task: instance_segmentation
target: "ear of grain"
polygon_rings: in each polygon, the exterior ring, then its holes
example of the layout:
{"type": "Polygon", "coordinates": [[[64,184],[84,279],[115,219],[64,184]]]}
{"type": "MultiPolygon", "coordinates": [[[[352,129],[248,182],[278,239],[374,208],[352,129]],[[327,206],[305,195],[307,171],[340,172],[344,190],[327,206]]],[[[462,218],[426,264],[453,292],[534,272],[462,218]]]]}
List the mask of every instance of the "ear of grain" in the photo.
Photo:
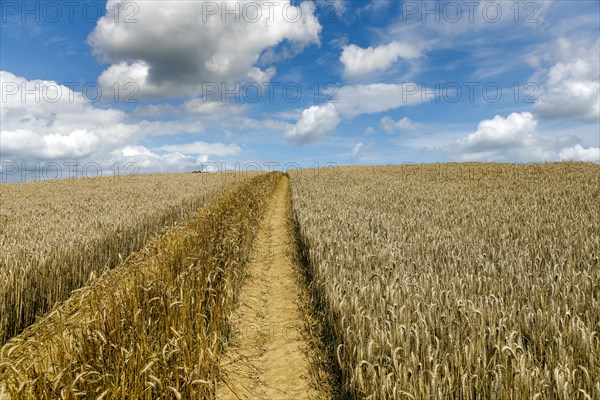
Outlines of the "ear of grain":
{"type": "Polygon", "coordinates": [[[200,209],[205,201],[213,198],[218,190],[250,176],[250,174],[172,174],[168,175],[147,175],[128,177],[110,177],[1,185],[0,197],[0,344],[21,331],[52,308],[56,303],[66,299],[72,291],[81,287],[91,278],[115,266],[130,254],[140,249],[155,235],[200,209]]]}
{"type": "Polygon", "coordinates": [[[116,267],[77,292],[46,317],[6,343],[0,350],[0,379],[12,399],[74,398],[81,395],[87,398],[214,398],[214,383],[218,376],[219,358],[235,296],[260,218],[278,176],[274,173],[260,175],[223,193],[185,222],[170,229],[116,267]]]}
{"type": "Polygon", "coordinates": [[[536,165],[486,164],[473,163],[374,167],[332,168],[292,172],[293,204],[316,304],[320,304],[334,358],[339,365],[346,398],[394,399],[405,398],[483,398],[506,399],[555,398],[559,399],[600,398],[600,262],[600,165],[581,163],[555,163],[536,165]]]}

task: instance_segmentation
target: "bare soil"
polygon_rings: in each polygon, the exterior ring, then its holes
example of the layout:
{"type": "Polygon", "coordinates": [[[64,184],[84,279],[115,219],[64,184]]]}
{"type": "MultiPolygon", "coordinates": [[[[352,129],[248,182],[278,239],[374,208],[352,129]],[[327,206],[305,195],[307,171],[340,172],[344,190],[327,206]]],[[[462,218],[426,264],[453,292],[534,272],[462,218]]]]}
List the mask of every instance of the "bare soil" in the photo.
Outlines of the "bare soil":
{"type": "Polygon", "coordinates": [[[288,178],[282,176],[259,230],[245,283],[240,294],[240,304],[232,318],[232,336],[222,364],[223,374],[222,382],[217,386],[217,400],[258,399],[291,400],[331,398],[327,382],[317,382],[323,376],[322,372],[314,371],[320,367],[311,364],[310,360],[316,358],[313,352],[317,350],[309,344],[305,319],[306,304],[298,267],[292,226],[290,222],[291,210],[288,178]]]}

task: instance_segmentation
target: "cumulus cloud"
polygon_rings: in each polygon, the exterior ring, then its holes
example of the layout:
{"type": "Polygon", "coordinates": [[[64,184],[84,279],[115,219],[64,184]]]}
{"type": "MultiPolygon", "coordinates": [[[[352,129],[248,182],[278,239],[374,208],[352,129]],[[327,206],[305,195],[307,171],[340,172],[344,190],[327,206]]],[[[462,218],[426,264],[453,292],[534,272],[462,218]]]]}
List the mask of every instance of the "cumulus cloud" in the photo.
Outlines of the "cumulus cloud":
{"type": "MultiPolygon", "coordinates": [[[[213,156],[238,155],[242,149],[235,144],[197,142],[181,145],[164,146],[156,151],[135,144],[144,138],[184,132],[199,132],[204,128],[197,120],[153,121],[141,120],[133,121],[121,110],[98,108],[84,98],[81,93],[53,81],[27,80],[5,71],[0,71],[0,96],[2,100],[0,134],[3,160],[10,160],[14,162],[40,161],[69,162],[76,161],[95,162],[107,167],[116,162],[139,162],[138,166],[149,171],[176,171],[189,169],[213,156]]],[[[160,114],[177,109],[188,110],[192,115],[207,114],[230,115],[238,105],[211,104],[203,105],[189,101],[178,107],[167,105],[157,105],[146,110],[148,114],[160,114]]]]}
{"type": "Polygon", "coordinates": [[[126,23],[121,20],[127,12],[119,0],[109,0],[106,6],[106,15],[100,19],[88,39],[96,56],[111,65],[102,73],[98,80],[101,85],[110,86],[117,82],[123,85],[128,82],[134,82],[139,89],[139,96],[143,98],[157,98],[180,97],[200,94],[203,90],[203,83],[223,83],[246,80],[263,82],[270,79],[276,71],[272,68],[260,69],[257,65],[262,52],[289,44],[297,50],[312,44],[318,44],[321,27],[309,2],[294,5],[288,0],[276,2],[245,2],[239,1],[225,2],[203,1],[174,2],[170,1],[147,1],[137,2],[136,23],[126,23]]]}
{"type": "Polygon", "coordinates": [[[407,117],[404,117],[397,121],[395,121],[387,116],[383,118],[380,121],[383,128],[387,133],[391,133],[401,131],[411,131],[416,129],[416,124],[412,120],[407,117]]]}
{"type": "Polygon", "coordinates": [[[80,158],[92,155],[95,152],[112,148],[133,139],[139,132],[137,126],[125,123],[126,117],[122,111],[111,109],[102,109],[94,107],[81,94],[53,81],[37,80],[27,80],[6,71],[0,71],[2,106],[0,112],[1,119],[2,147],[3,156],[12,156],[17,155],[21,157],[48,160],[59,158],[80,158]]]}
{"type": "Polygon", "coordinates": [[[571,43],[564,38],[560,38],[558,47],[562,48],[562,60],[553,65],[546,74],[545,88],[534,108],[541,118],[548,119],[571,119],[589,122],[598,122],[600,118],[600,61],[598,57],[600,50],[600,41],[596,42],[594,47],[587,49],[572,49],[571,43]]]}
{"type": "Polygon", "coordinates": [[[512,113],[507,117],[496,116],[492,119],[484,120],[479,123],[476,131],[457,141],[451,151],[457,154],[457,158],[463,160],[510,161],[552,161],[562,159],[589,161],[598,153],[598,148],[585,148],[576,143],[581,140],[574,136],[561,136],[557,137],[541,135],[537,130],[537,121],[530,111],[529,112],[512,113]]]}
{"type": "Polygon", "coordinates": [[[330,103],[320,106],[313,106],[307,109],[303,110],[300,118],[295,125],[289,125],[284,134],[285,138],[294,143],[301,145],[316,141],[326,133],[335,129],[340,122],[340,118],[335,106],[330,103]]]}
{"type": "Polygon", "coordinates": [[[415,45],[398,41],[394,41],[388,44],[375,47],[362,48],[353,44],[344,46],[340,57],[340,61],[344,66],[344,75],[347,77],[357,77],[365,75],[375,71],[384,71],[388,69],[400,59],[409,60],[417,58],[421,56],[421,50],[415,45]]]}
{"type": "Polygon", "coordinates": [[[117,163],[120,165],[135,165],[138,169],[137,171],[129,169],[127,171],[136,173],[145,170],[149,170],[155,172],[165,172],[188,171],[191,169],[201,167],[203,163],[208,162],[208,155],[188,155],[177,152],[163,153],[161,154],[153,151],[144,146],[126,146],[115,150],[110,153],[110,161],[112,164],[117,163]]]}
{"type": "Polygon", "coordinates": [[[559,155],[560,160],[573,160],[591,162],[600,163],[600,148],[596,147],[585,148],[578,144],[578,145],[560,150],[559,155]]]}
{"type": "Polygon", "coordinates": [[[424,103],[434,98],[430,90],[427,94],[420,85],[408,81],[407,83],[397,84],[376,83],[370,84],[347,85],[340,88],[337,97],[336,107],[341,114],[349,116],[356,116],[364,114],[371,114],[383,112],[405,106],[424,103]]]}
{"type": "Polygon", "coordinates": [[[141,145],[132,145],[126,146],[116,149],[110,153],[110,160],[112,164],[127,165],[127,163],[133,163],[141,170],[147,170],[155,172],[176,172],[189,171],[193,169],[204,169],[205,165],[210,163],[211,156],[220,156],[237,155],[241,152],[241,148],[237,144],[210,143],[198,141],[192,143],[177,145],[165,145],[153,150],[141,145]]]}
{"type": "Polygon", "coordinates": [[[484,120],[479,123],[477,131],[460,140],[459,144],[465,149],[477,152],[513,147],[528,139],[533,138],[536,133],[537,122],[529,112],[513,113],[506,118],[496,115],[492,120],[484,120]]]}

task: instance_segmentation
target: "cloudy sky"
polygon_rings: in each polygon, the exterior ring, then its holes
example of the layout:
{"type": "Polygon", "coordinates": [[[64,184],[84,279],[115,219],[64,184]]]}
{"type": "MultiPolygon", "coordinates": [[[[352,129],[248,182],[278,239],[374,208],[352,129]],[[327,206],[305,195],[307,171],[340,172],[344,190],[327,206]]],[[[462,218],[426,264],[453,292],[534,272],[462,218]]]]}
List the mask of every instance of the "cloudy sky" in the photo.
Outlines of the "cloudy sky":
{"type": "Polygon", "coordinates": [[[3,175],[12,174],[22,166],[88,164],[107,172],[111,168],[135,165],[139,172],[196,170],[217,165],[235,168],[235,164],[285,167],[323,165],[412,163],[474,160],[524,162],[579,160],[600,162],[600,78],[599,3],[595,1],[398,1],[394,0],[266,1],[6,1],[2,1],[1,56],[1,130],[0,145],[3,175]]]}

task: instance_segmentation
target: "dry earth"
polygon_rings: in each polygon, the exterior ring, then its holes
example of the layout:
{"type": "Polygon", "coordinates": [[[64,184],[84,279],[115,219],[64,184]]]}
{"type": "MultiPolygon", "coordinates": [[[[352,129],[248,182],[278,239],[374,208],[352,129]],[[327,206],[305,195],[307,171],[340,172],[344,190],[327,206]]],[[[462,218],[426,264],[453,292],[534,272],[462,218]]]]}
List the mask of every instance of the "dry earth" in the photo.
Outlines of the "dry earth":
{"type": "Polygon", "coordinates": [[[296,250],[290,222],[291,210],[288,177],[283,177],[280,181],[259,231],[248,270],[248,275],[240,295],[240,304],[232,319],[232,338],[223,362],[224,378],[217,391],[217,399],[270,399],[293,400],[331,398],[326,392],[327,383],[322,385],[315,380],[310,361],[313,350],[306,339],[305,322],[302,310],[306,308],[301,299],[302,290],[294,255],[296,250]]]}

